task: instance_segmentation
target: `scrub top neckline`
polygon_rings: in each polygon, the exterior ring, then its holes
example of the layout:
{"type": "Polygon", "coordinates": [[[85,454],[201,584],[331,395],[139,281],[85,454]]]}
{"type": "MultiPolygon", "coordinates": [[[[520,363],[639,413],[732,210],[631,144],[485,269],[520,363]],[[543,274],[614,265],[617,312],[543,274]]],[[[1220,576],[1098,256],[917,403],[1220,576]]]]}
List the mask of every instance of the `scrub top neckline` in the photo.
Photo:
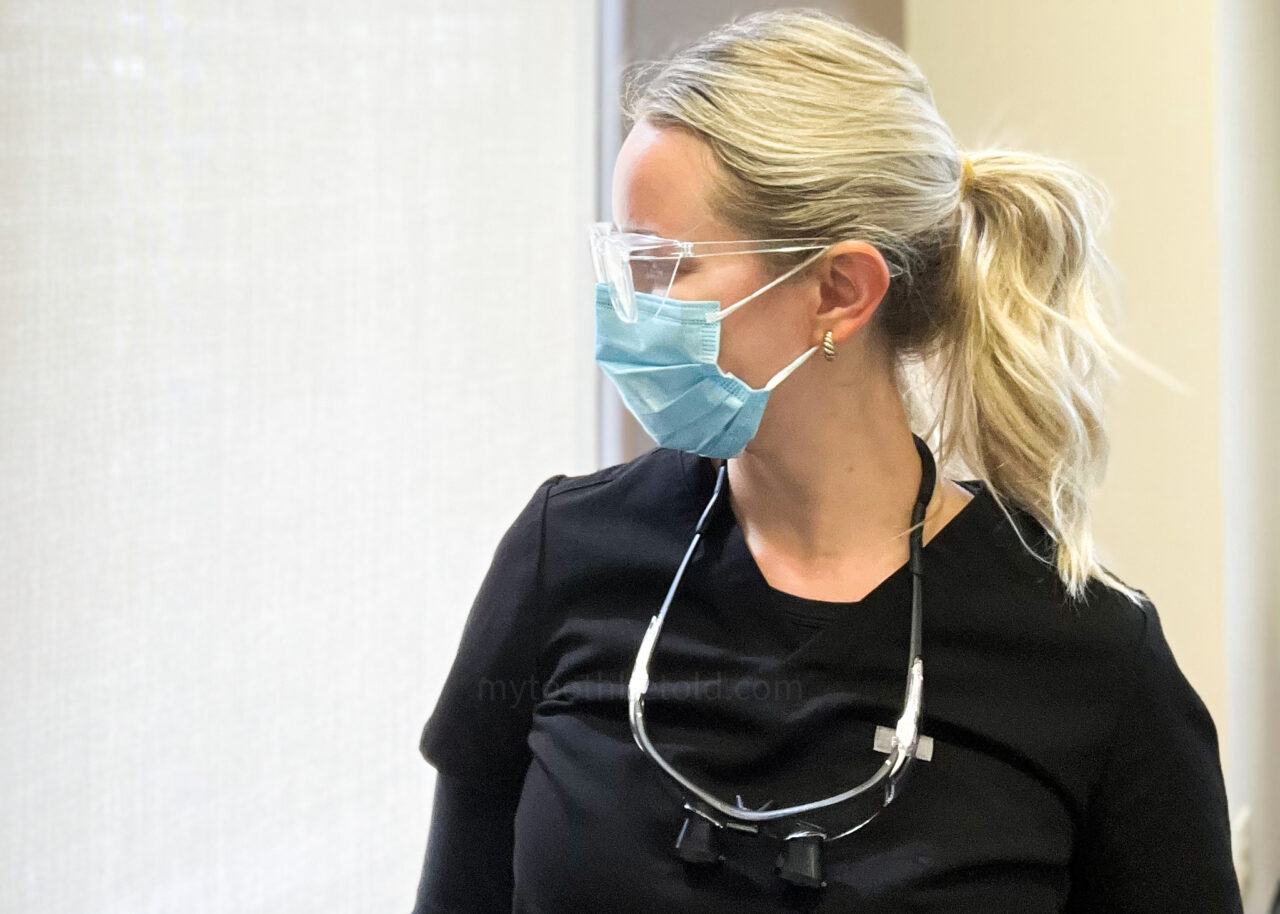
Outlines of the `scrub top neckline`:
{"type": "MultiPolygon", "coordinates": [[[[844,633],[871,633],[883,630],[889,624],[909,630],[911,584],[908,560],[903,562],[858,601],[830,601],[800,596],[778,589],[768,582],[745,541],[744,533],[730,505],[728,477],[704,534],[704,541],[715,554],[716,566],[707,584],[711,600],[730,592],[734,605],[721,607],[733,617],[733,625],[764,643],[788,645],[780,663],[788,665],[826,650],[844,656],[851,640],[844,633]],[[798,619],[816,625],[807,635],[796,635],[794,621],[798,619]]],[[[987,506],[991,492],[981,480],[954,480],[974,496],[923,545],[925,612],[925,650],[927,654],[929,608],[931,601],[930,581],[941,581],[940,567],[949,559],[963,561],[963,545],[989,516],[987,506]]],[[[710,497],[718,470],[710,458],[681,451],[685,483],[697,517],[710,497]]]]}

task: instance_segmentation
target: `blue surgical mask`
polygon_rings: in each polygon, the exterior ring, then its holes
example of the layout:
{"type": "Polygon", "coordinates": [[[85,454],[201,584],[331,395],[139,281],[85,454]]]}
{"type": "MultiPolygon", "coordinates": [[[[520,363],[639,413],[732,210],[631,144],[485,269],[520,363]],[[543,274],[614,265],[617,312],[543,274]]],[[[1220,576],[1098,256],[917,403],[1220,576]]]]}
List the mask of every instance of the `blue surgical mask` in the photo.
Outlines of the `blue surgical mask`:
{"type": "Polygon", "coordinates": [[[718,301],[685,301],[643,292],[634,292],[639,319],[633,323],[622,320],[613,307],[607,283],[596,283],[596,362],[613,383],[630,411],[658,445],[710,457],[725,459],[738,456],[756,433],[771,391],[821,347],[815,345],[772,377],[762,389],[756,389],[717,365],[721,339],[720,324],[723,317],[765,289],[721,311],[718,301]]]}

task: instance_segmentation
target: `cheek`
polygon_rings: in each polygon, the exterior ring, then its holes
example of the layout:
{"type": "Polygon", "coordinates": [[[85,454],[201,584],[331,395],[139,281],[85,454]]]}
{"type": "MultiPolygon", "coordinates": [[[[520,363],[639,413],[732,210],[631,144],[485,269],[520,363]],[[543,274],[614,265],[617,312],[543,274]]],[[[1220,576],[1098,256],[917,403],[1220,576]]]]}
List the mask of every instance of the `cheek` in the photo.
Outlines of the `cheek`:
{"type": "Polygon", "coordinates": [[[669,297],[685,301],[719,301],[724,307],[727,297],[733,293],[723,282],[718,281],[712,276],[701,270],[686,271],[682,268],[677,273],[671,285],[669,297]]]}
{"type": "MultiPolygon", "coordinates": [[[[777,310],[774,304],[775,294],[772,290],[745,304],[720,323],[719,367],[758,389],[772,374],[765,373],[774,360],[774,353],[785,346],[777,325],[777,310]]],[[[726,308],[754,293],[769,281],[752,264],[744,262],[744,258],[706,258],[680,267],[671,286],[670,296],[681,300],[717,301],[726,308]]]]}
{"type": "Polygon", "coordinates": [[[799,317],[803,312],[798,303],[790,301],[770,290],[721,321],[719,367],[758,389],[762,388],[775,373],[783,368],[813,343],[806,343],[806,329],[799,317]]]}
{"type": "MultiPolygon", "coordinates": [[[[726,257],[722,258],[705,258],[683,261],[678,268],[671,285],[670,297],[687,301],[719,301],[722,307],[727,307],[751,294],[765,284],[767,280],[759,278],[749,264],[743,263],[743,258],[726,257]]],[[[750,303],[742,307],[744,311],[751,307],[750,303]]]]}
{"type": "Polygon", "coordinates": [[[720,322],[720,346],[718,364],[721,369],[732,374],[756,388],[762,387],[770,375],[765,371],[772,364],[772,355],[780,346],[776,329],[770,325],[767,315],[753,314],[750,309],[759,302],[753,301],[720,322]]]}

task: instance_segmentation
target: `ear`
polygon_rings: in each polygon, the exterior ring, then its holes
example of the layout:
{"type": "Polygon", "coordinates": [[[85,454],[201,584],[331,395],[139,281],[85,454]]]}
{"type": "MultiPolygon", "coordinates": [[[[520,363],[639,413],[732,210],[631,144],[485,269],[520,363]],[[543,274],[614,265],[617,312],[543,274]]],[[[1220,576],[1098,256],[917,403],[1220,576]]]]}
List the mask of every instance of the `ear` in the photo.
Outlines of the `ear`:
{"type": "Polygon", "coordinates": [[[890,271],[883,257],[873,244],[863,241],[849,240],[834,244],[818,265],[817,275],[820,303],[818,315],[821,330],[831,330],[836,344],[845,341],[870,320],[889,288],[890,271]]]}

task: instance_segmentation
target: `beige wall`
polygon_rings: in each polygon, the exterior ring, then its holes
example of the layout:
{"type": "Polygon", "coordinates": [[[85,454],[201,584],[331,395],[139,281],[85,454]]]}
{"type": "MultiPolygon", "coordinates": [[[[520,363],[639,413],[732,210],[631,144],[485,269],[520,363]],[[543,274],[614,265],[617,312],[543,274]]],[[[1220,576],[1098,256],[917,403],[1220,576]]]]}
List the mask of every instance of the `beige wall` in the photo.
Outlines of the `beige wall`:
{"type": "Polygon", "coordinates": [[[1276,335],[1270,307],[1280,293],[1276,270],[1265,265],[1275,252],[1278,200],[1275,152],[1280,146],[1276,67],[1280,30],[1273,0],[1136,0],[1030,4],[1016,0],[907,0],[904,46],[928,76],[939,107],[965,149],[1005,144],[1069,159],[1107,183],[1115,198],[1112,226],[1103,242],[1117,265],[1125,307],[1122,336],[1134,349],[1175,375],[1188,389],[1177,393],[1126,364],[1111,410],[1112,461],[1097,507],[1096,528],[1106,565],[1153,597],[1176,657],[1217,722],[1241,864],[1244,810],[1252,805],[1253,886],[1246,885],[1247,911],[1262,911],[1276,885],[1276,797],[1262,773],[1274,757],[1275,664],[1260,645],[1275,635],[1274,553],[1275,488],[1257,469],[1276,449],[1267,437],[1269,398],[1255,392],[1278,386],[1263,370],[1276,335]]]}
{"type": "Polygon", "coordinates": [[[1175,393],[1126,365],[1109,417],[1113,448],[1109,474],[1097,504],[1096,531],[1113,571],[1152,596],[1180,662],[1218,721],[1225,719],[1226,693],[1222,616],[1223,568],[1217,544],[1221,540],[1217,264],[1213,139],[1213,11],[1209,3],[1183,3],[1175,16],[1163,0],[1029,4],[1015,0],[961,0],[949,3],[908,3],[906,47],[928,77],[940,110],[965,150],[1002,144],[1067,158],[1103,180],[1115,195],[1114,223],[1105,244],[1121,274],[1126,310],[1123,338],[1146,357],[1174,372],[1191,393],[1175,393]],[[1160,41],[1137,41],[1157,24],[1160,41]]]}

